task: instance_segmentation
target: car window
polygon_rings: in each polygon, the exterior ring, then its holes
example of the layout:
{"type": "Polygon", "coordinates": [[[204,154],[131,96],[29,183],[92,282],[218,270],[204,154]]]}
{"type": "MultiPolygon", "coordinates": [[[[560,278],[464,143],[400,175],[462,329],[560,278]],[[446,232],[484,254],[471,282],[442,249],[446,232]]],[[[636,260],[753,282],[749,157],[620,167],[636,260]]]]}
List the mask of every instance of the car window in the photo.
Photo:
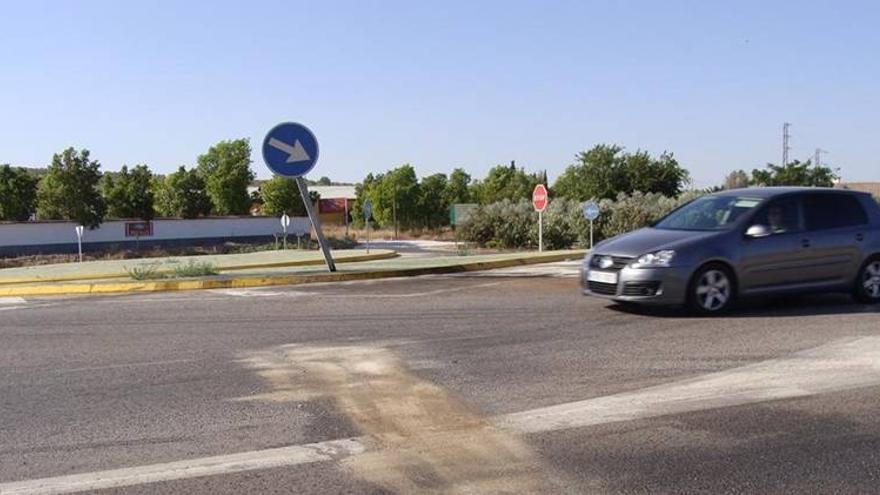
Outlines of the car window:
{"type": "Polygon", "coordinates": [[[725,196],[714,196],[710,195],[699,198],[674,211],[654,224],[654,228],[670,230],[720,230],[729,228],[745,213],[752,210],[762,201],[758,198],[725,196]]]}
{"type": "Polygon", "coordinates": [[[846,194],[809,194],[804,199],[804,213],[807,229],[812,230],[821,230],[868,224],[868,216],[856,197],[846,194]]]}
{"type": "Polygon", "coordinates": [[[773,234],[779,234],[801,231],[800,223],[799,202],[796,198],[783,198],[785,199],[774,200],[770,202],[758,212],[752,223],[754,224],[767,226],[773,234]]]}

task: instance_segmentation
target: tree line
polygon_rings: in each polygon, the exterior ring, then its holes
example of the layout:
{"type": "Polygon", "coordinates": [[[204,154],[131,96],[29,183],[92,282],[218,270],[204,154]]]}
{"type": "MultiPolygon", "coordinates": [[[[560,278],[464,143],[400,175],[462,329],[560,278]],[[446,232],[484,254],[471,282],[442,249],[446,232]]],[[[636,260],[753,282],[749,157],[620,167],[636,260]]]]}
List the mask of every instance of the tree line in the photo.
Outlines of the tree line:
{"type": "MultiPolygon", "coordinates": [[[[71,220],[91,228],[97,227],[106,218],[135,218],[149,220],[156,216],[190,218],[211,215],[247,215],[255,204],[266,214],[279,214],[285,211],[293,215],[304,214],[305,210],[293,179],[277,178],[264,182],[261,193],[249,194],[248,187],[255,177],[251,167],[251,147],[247,138],[218,142],[197,158],[196,166],[189,168],[182,166],[172,173],[164,176],[154,174],[147,165],[123,166],[119,172],[102,172],[100,163],[91,156],[89,150],[68,148],[54,155],[46,170],[33,170],[7,165],[0,166],[0,221],[25,221],[33,217],[42,220],[71,220]]],[[[329,183],[329,179],[322,177],[320,183],[329,183]]]]}
{"type": "Polygon", "coordinates": [[[440,173],[424,177],[419,181],[412,166],[406,164],[381,174],[368,174],[362,182],[356,186],[357,201],[352,210],[352,216],[356,223],[362,223],[362,205],[367,198],[371,201],[374,221],[382,226],[398,225],[403,229],[442,227],[449,224],[449,209],[452,204],[467,203],[486,205],[504,202],[513,203],[529,199],[535,186],[542,183],[549,188],[551,196],[578,200],[612,198],[621,192],[628,193],[640,191],[677,196],[688,183],[689,174],[677,161],[671,153],[663,153],[657,158],[644,151],[626,152],[622,146],[601,144],[577,155],[576,159],[552,185],[548,183],[546,171],[529,172],[512,164],[492,167],[483,180],[475,180],[461,168],[456,168],[448,175],[440,173]]]}
{"type": "MultiPolygon", "coordinates": [[[[118,172],[101,172],[100,163],[92,158],[88,150],[67,149],[55,155],[46,170],[40,174],[8,165],[0,166],[0,220],[28,220],[34,213],[39,220],[73,220],[89,227],[98,226],[105,217],[150,219],[156,216],[192,218],[207,215],[246,215],[255,204],[264,215],[305,215],[305,209],[294,180],[279,177],[263,182],[258,193],[248,194],[248,186],[255,178],[251,165],[251,147],[247,138],[218,142],[197,158],[195,167],[182,167],[166,176],[154,175],[146,165],[125,166],[118,172]]],[[[372,220],[381,226],[396,225],[403,229],[438,228],[449,224],[449,207],[461,203],[492,204],[504,201],[516,202],[529,199],[535,184],[545,184],[550,190],[551,196],[576,201],[614,199],[620,194],[651,193],[676,198],[690,185],[690,174],[669,151],[654,156],[644,151],[629,152],[619,145],[600,144],[578,154],[552,185],[548,183],[546,171],[530,172],[514,164],[491,167],[484,179],[475,179],[462,168],[455,168],[450,174],[438,173],[419,178],[411,164],[405,164],[382,173],[369,173],[356,187],[357,200],[349,210],[355,224],[363,223],[363,203],[368,198],[372,204],[372,220]]],[[[730,173],[716,189],[762,185],[832,186],[837,177],[837,171],[828,167],[814,167],[808,162],[795,161],[784,166],[770,164],[749,174],[741,170],[730,173]]],[[[317,183],[330,184],[330,180],[323,176],[317,183]]]]}

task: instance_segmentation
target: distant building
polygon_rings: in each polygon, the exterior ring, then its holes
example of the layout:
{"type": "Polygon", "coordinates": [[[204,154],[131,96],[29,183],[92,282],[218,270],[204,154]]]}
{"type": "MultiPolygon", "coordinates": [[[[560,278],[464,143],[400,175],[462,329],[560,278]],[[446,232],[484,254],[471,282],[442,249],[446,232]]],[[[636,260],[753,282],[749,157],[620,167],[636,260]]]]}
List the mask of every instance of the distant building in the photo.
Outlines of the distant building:
{"type": "Polygon", "coordinates": [[[848,189],[858,191],[867,192],[877,197],[880,197],[880,182],[841,182],[836,185],[836,187],[848,189]]]}
{"type": "MultiPolygon", "coordinates": [[[[308,188],[310,192],[319,194],[319,201],[314,205],[320,217],[322,224],[335,225],[345,225],[345,212],[350,212],[351,206],[356,199],[355,185],[324,185],[310,184],[308,188]]],[[[248,191],[249,195],[259,192],[263,181],[257,180],[248,186],[248,191]]],[[[260,215],[260,204],[254,203],[251,207],[251,215],[260,215]]]]}
{"type": "Polygon", "coordinates": [[[321,220],[322,224],[333,225],[345,225],[346,221],[345,215],[350,214],[351,206],[356,200],[356,191],[354,185],[333,185],[329,186],[315,185],[309,185],[309,191],[313,191],[319,195],[319,200],[317,203],[317,211],[321,220]]]}

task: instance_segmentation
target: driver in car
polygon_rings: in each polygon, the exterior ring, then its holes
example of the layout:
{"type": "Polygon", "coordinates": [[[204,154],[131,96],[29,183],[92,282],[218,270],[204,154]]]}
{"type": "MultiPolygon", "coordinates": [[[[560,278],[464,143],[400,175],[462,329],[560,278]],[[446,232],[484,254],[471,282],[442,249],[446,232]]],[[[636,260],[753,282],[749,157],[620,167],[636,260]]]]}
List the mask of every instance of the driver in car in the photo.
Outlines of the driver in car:
{"type": "Polygon", "coordinates": [[[785,214],[783,208],[777,205],[769,207],[767,217],[770,230],[775,234],[784,233],[788,230],[785,220],[785,214]]]}

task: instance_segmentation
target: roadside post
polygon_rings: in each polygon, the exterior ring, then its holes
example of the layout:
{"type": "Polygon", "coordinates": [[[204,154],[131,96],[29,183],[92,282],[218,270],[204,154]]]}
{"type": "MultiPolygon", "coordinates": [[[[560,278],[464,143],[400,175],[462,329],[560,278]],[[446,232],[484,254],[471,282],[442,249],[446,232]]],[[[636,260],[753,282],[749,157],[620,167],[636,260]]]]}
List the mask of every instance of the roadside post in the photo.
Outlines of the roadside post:
{"type": "Polygon", "coordinates": [[[538,230],[539,252],[543,252],[543,213],[549,203],[547,189],[543,184],[539,184],[534,187],[532,198],[532,203],[535,210],[538,214],[538,230]]]}
{"type": "Polygon", "coordinates": [[[370,251],[370,221],[372,214],[372,204],[370,200],[366,199],[363,204],[363,210],[364,218],[366,226],[366,251],[368,255],[370,251]]]}
{"type": "Polygon", "coordinates": [[[583,214],[585,218],[589,220],[590,224],[589,247],[591,251],[593,248],[593,221],[599,216],[600,210],[598,204],[592,201],[588,201],[583,204],[583,214]]]}
{"type": "Polygon", "coordinates": [[[315,211],[309,197],[308,187],[303,176],[313,169],[318,158],[318,145],[316,137],[308,128],[298,123],[287,122],[276,125],[268,132],[263,141],[262,152],[264,161],[269,169],[278,176],[295,178],[303,202],[311,222],[314,228],[329,271],[335,273],[336,267],[328,245],[321,228],[320,220],[315,211]]]}
{"type": "Polygon", "coordinates": [[[287,246],[288,228],[290,224],[290,218],[285,212],[282,216],[280,220],[282,226],[283,236],[283,249],[287,251],[287,246]]]}
{"type": "Polygon", "coordinates": [[[79,262],[82,263],[83,261],[82,242],[84,231],[84,225],[76,225],[75,229],[78,241],[78,252],[79,262]]]}

